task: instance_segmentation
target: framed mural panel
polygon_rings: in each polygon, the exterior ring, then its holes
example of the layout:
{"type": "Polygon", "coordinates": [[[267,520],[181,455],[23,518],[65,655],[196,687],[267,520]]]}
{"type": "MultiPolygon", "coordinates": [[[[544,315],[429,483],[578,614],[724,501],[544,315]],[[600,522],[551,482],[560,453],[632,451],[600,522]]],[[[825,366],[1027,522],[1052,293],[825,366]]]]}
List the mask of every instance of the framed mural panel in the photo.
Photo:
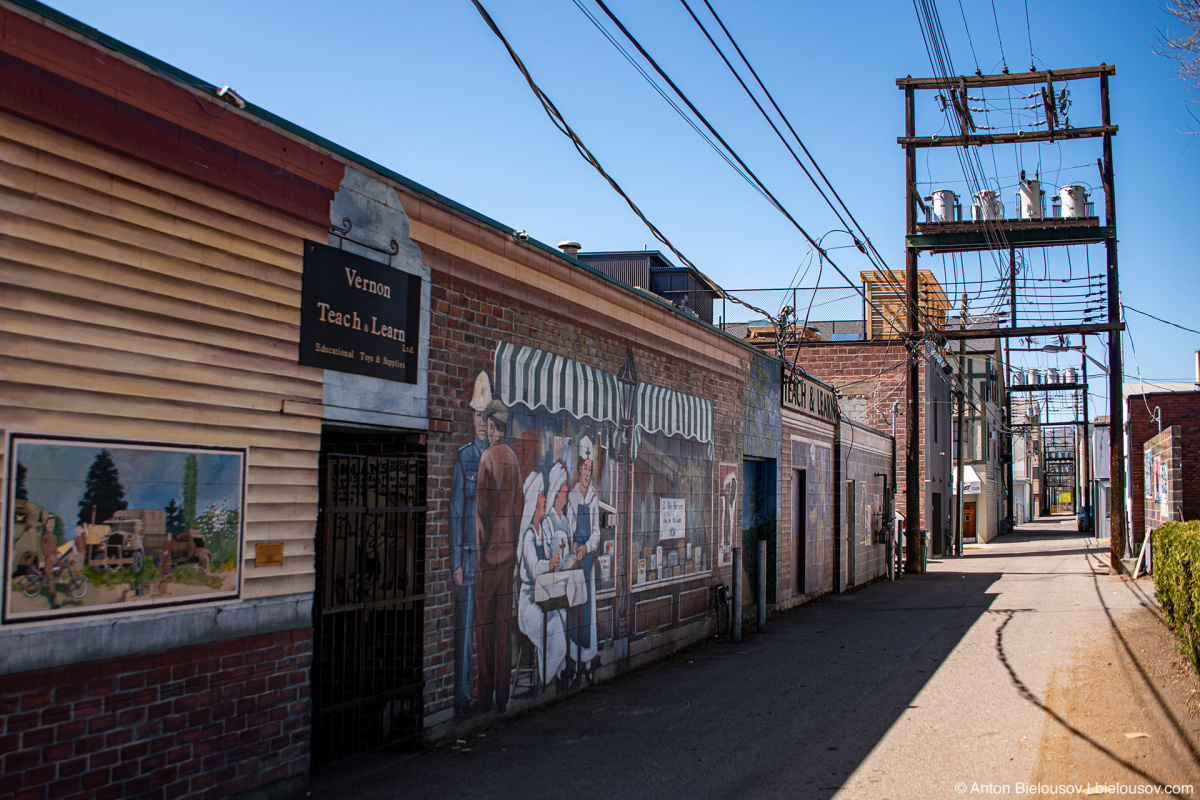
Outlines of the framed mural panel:
{"type": "Polygon", "coordinates": [[[208,601],[240,595],[246,463],[245,450],[13,434],[8,441],[9,473],[3,553],[9,576],[3,596],[3,621],[9,622],[131,610],[151,606],[208,601]]]}

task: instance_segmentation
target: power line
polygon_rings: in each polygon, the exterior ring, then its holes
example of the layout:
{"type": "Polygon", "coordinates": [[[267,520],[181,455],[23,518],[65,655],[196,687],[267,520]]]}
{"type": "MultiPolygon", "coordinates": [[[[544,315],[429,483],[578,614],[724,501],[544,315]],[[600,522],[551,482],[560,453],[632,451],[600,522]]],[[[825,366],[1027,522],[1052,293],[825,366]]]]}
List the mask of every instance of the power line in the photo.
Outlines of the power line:
{"type": "Polygon", "coordinates": [[[1200,334],[1200,331],[1195,330],[1158,317],[1122,303],[1122,308],[1128,311],[1132,311],[1160,322],[1191,333],[1200,334]]]}
{"type": "MultiPolygon", "coordinates": [[[[619,19],[602,0],[596,0],[597,4],[641,55],[684,103],[696,117],[721,144],[746,172],[763,190],[770,199],[772,205],[798,230],[811,246],[821,251],[819,244],[771,192],[761,180],[713,126],[619,19]]],[[[882,311],[859,289],[855,285],[842,269],[826,253],[825,257],[833,267],[851,287],[855,288],[872,309],[884,316],[882,311]]],[[[891,325],[896,332],[901,332],[895,325],[891,325]]],[[[472,0],[478,5],[479,0],[472,0]]]]}
{"type": "Polygon", "coordinates": [[[588,161],[623,199],[648,228],[658,241],[670,249],[682,264],[694,270],[719,292],[722,297],[770,318],[768,313],[729,294],[710,279],[672,244],[667,238],[645,215],[637,205],[604,168],[566,121],[562,114],[537,84],[523,62],[490,15],[478,0],[471,0],[485,22],[502,43],[533,92],[556,127],[571,140],[576,149],[584,159],[588,161]]]}
{"type": "Polygon", "coordinates": [[[762,196],[769,200],[761,188],[747,175],[733,161],[697,124],[694,119],[685,113],[679,106],[612,35],[580,0],[573,0],[574,4],[593,24],[643,78],[710,147],[749,185],[762,196]]]}
{"type": "MultiPolygon", "coordinates": [[[[863,238],[884,271],[885,279],[894,283],[891,271],[867,234],[806,146],[789,119],[763,81],[726,25],[708,0],[704,0],[706,7],[767,99],[820,177],[863,238]]],[[[771,127],[842,225],[849,231],[849,226],[779,130],[716,42],[685,0],[680,0],[688,13],[771,127]]],[[[862,246],[851,233],[861,251],[862,246]]],[[[922,313],[924,309],[918,309],[918,313],[922,313]]],[[[864,251],[870,260],[871,255],[864,251]]]]}

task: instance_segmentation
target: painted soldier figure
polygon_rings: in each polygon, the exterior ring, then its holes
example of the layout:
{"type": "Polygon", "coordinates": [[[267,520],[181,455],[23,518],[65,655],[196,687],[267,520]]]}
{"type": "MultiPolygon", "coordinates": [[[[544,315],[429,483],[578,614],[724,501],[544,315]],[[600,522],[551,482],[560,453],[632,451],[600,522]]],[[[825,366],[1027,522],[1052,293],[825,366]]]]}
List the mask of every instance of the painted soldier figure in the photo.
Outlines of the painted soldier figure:
{"type": "Polygon", "coordinates": [[[56,588],[56,573],[60,564],[60,558],[58,552],[58,543],[56,535],[56,517],[51,514],[45,518],[41,543],[43,558],[43,568],[46,576],[51,608],[58,609],[60,605],[56,588]]]}
{"type": "Polygon", "coordinates": [[[478,554],[476,539],[476,498],[477,476],[480,459],[488,445],[483,414],[492,399],[489,379],[484,371],[476,376],[473,394],[469,405],[472,411],[473,439],[458,450],[453,478],[450,519],[450,565],[455,586],[454,695],[456,713],[462,716],[469,714],[472,698],[473,674],[473,633],[475,617],[475,577],[478,554]]]}
{"type": "Polygon", "coordinates": [[[475,616],[474,637],[478,675],[477,701],[482,714],[491,711],[494,705],[501,713],[505,712],[509,696],[511,672],[510,649],[510,625],[513,614],[514,571],[522,506],[522,483],[518,458],[506,441],[508,413],[502,402],[492,399],[484,414],[489,445],[480,458],[477,479],[476,502],[476,540],[478,548],[478,561],[475,578],[475,616]]]}

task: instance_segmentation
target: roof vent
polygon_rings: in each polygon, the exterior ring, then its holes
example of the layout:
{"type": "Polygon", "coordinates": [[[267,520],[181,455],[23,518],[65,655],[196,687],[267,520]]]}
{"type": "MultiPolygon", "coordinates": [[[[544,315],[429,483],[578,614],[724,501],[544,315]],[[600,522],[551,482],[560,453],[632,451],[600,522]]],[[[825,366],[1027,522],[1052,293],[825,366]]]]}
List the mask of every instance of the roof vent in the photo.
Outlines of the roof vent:
{"type": "Polygon", "coordinates": [[[581,244],[571,240],[564,240],[559,243],[558,246],[566,255],[573,257],[577,256],[581,249],[581,244]]]}

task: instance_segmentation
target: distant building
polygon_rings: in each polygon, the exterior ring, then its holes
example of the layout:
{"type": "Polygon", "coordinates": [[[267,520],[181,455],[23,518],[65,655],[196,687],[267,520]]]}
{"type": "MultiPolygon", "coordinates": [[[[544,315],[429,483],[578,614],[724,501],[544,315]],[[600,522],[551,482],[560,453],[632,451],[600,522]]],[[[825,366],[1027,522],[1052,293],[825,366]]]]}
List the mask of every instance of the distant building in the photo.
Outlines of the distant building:
{"type": "Polygon", "coordinates": [[[1040,419],[1042,411],[1041,404],[1030,395],[1013,393],[1011,401],[1010,425],[1012,429],[1013,497],[1014,525],[1024,524],[1039,516],[1041,512],[1040,498],[1042,472],[1041,450],[1042,434],[1040,419]]]}
{"type": "MultiPolygon", "coordinates": [[[[903,330],[902,297],[895,292],[903,283],[903,272],[864,271],[861,275],[869,305],[864,321],[809,321],[802,336],[789,337],[784,357],[837,390],[839,411],[843,418],[881,431],[892,432],[898,449],[896,468],[897,510],[904,514],[905,471],[906,389],[908,354],[900,337],[903,330]]],[[[932,555],[942,554],[949,533],[953,528],[953,460],[951,400],[954,382],[944,357],[934,348],[921,365],[918,395],[921,405],[918,462],[920,466],[921,512],[919,527],[930,532],[932,555]]],[[[931,272],[924,270],[919,273],[922,317],[939,327],[944,325],[948,301],[931,272]]],[[[774,337],[763,332],[754,343],[774,349],[774,337]]],[[[752,337],[756,330],[753,325],[747,331],[752,337]]]]}
{"type": "Polygon", "coordinates": [[[1092,432],[1092,491],[1095,525],[1095,535],[1097,539],[1108,539],[1111,531],[1111,429],[1109,416],[1096,416],[1092,432]]]}
{"type": "MultiPolygon", "coordinates": [[[[966,378],[963,415],[965,450],[963,485],[963,537],[984,542],[991,541],[1003,532],[1003,521],[1006,516],[1006,499],[1002,461],[1006,442],[1004,415],[1005,371],[999,337],[966,341],[958,368],[966,378]]],[[[965,328],[994,328],[997,323],[995,316],[969,320],[965,328]]],[[[954,411],[952,438],[953,447],[958,447],[957,411],[954,411]]],[[[947,320],[947,329],[957,329],[962,327],[958,317],[947,320]]],[[[948,356],[957,362],[961,357],[952,349],[948,356]]]]}
{"type": "Polygon", "coordinates": [[[573,257],[607,276],[634,287],[649,291],[662,297],[677,307],[708,323],[713,324],[713,300],[719,293],[718,288],[696,269],[675,266],[660,251],[620,251],[616,252],[579,252],[573,257]]]}

